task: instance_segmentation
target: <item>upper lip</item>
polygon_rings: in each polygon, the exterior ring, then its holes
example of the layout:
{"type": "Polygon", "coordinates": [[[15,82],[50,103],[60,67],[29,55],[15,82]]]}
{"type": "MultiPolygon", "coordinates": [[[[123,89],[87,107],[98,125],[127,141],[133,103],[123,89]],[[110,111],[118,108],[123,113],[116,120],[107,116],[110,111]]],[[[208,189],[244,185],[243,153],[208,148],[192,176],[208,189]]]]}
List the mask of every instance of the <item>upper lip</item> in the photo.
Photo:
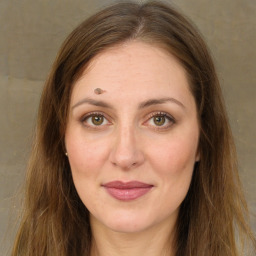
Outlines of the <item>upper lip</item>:
{"type": "Polygon", "coordinates": [[[154,185],[145,183],[138,181],[131,181],[127,182],[117,181],[113,181],[106,183],[101,186],[108,188],[124,189],[141,188],[147,188],[154,187],[152,186],[154,185]]]}

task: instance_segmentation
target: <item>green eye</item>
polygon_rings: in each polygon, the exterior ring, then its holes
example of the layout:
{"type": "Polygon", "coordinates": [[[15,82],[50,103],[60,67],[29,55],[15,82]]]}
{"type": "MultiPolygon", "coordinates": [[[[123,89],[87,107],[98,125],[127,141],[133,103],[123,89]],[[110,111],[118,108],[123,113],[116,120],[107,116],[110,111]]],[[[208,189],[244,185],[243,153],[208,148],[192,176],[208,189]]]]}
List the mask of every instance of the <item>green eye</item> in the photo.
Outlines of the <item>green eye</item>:
{"type": "Polygon", "coordinates": [[[153,116],[153,121],[156,126],[160,126],[164,125],[166,121],[166,117],[164,116],[155,116],[154,118],[153,116]]]}
{"type": "Polygon", "coordinates": [[[98,126],[102,124],[103,124],[104,120],[104,117],[99,115],[95,115],[91,117],[91,121],[94,125],[98,126]]]}

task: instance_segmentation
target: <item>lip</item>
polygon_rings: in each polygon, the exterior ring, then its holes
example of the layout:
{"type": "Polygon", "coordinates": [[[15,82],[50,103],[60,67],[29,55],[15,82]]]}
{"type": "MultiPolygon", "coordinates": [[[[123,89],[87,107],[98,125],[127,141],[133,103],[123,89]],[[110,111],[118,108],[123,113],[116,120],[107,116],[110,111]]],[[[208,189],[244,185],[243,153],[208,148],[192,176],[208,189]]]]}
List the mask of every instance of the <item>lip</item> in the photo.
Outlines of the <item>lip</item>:
{"type": "Polygon", "coordinates": [[[113,182],[109,182],[102,185],[110,195],[116,199],[123,201],[129,201],[134,200],[141,197],[150,191],[153,187],[153,185],[137,181],[124,182],[120,181],[111,181],[113,182]]]}

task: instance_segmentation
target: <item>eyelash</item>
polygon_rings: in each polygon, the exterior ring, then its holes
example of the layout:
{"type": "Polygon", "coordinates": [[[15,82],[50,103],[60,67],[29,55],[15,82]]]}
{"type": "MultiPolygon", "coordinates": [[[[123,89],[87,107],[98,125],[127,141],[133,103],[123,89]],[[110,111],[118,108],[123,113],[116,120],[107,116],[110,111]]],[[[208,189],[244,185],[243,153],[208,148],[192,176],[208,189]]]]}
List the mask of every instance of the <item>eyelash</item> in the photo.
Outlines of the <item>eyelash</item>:
{"type": "MultiPolygon", "coordinates": [[[[153,129],[159,130],[163,130],[161,131],[168,129],[174,124],[176,123],[176,121],[173,116],[172,116],[169,114],[165,112],[154,112],[152,113],[148,116],[148,117],[146,122],[143,123],[145,123],[149,122],[152,118],[157,117],[163,117],[167,119],[167,121],[169,124],[161,126],[156,126],[158,125],[153,126],[153,129]]],[[[165,121],[166,123],[166,120],[165,121]]]]}
{"type": "MultiPolygon", "coordinates": [[[[80,121],[82,124],[88,128],[93,129],[102,129],[104,126],[112,124],[111,123],[109,120],[109,118],[106,118],[106,114],[101,112],[90,112],[82,117],[80,121]],[[85,122],[90,118],[93,117],[96,116],[104,118],[103,122],[106,120],[108,123],[109,124],[91,125],[85,122]]],[[[152,118],[157,117],[162,117],[166,118],[169,123],[170,124],[164,125],[166,124],[159,126],[155,125],[154,127],[152,124],[153,129],[158,130],[165,130],[169,128],[174,124],[176,123],[176,121],[173,116],[165,112],[154,112],[147,116],[147,120],[143,123],[143,125],[149,122],[152,118]]],[[[166,120],[165,121],[166,123],[166,120]]]]}
{"type": "MultiPolygon", "coordinates": [[[[103,123],[106,120],[111,124],[111,123],[108,118],[106,118],[106,114],[101,112],[91,112],[87,114],[82,117],[81,120],[80,120],[83,125],[87,127],[86,128],[95,129],[99,129],[103,128],[101,127],[106,125],[106,124],[104,125],[91,125],[86,123],[87,120],[88,122],[88,119],[95,116],[96,117],[100,117],[104,118],[104,119],[103,123]]],[[[107,125],[109,125],[108,123],[107,125]]]]}

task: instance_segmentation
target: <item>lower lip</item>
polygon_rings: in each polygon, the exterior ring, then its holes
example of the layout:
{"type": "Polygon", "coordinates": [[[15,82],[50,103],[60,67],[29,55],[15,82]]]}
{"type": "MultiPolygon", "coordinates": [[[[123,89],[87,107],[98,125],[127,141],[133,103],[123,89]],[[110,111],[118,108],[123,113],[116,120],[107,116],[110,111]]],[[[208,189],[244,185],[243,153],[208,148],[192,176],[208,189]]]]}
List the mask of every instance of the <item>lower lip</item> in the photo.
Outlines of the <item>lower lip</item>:
{"type": "Polygon", "coordinates": [[[122,189],[118,188],[106,187],[105,188],[110,195],[116,199],[123,201],[129,201],[134,200],[141,197],[147,193],[152,189],[151,185],[150,187],[141,188],[137,187],[136,188],[132,188],[126,189],[128,188],[122,189]]]}

